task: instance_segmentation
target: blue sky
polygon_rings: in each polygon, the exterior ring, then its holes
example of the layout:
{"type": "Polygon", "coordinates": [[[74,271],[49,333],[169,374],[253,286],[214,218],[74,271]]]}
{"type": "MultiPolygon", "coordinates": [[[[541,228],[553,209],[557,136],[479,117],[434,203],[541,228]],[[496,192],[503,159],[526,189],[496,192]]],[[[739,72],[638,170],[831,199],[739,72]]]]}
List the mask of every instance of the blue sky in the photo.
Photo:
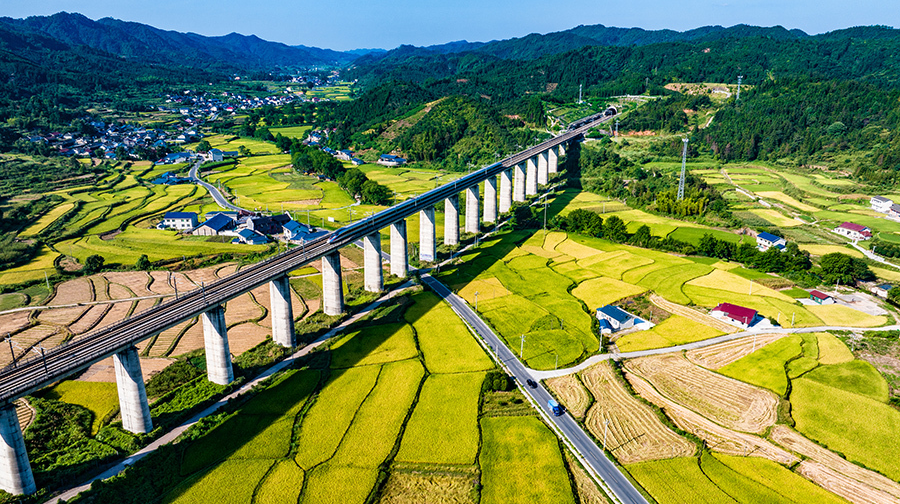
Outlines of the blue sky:
{"type": "Polygon", "coordinates": [[[221,35],[233,32],[256,35],[267,40],[345,50],[364,47],[393,48],[401,44],[428,45],[458,40],[483,41],[564,30],[582,24],[602,24],[609,26],[685,30],[706,25],[729,26],[740,23],[801,29],[812,34],[853,26],[875,24],[900,26],[900,10],[895,0],[677,0],[608,1],[586,0],[305,0],[301,2],[286,0],[153,0],[3,0],[0,15],[15,17],[51,14],[60,11],[79,12],[93,19],[109,17],[149,24],[164,29],[195,32],[205,35],[221,35]]]}

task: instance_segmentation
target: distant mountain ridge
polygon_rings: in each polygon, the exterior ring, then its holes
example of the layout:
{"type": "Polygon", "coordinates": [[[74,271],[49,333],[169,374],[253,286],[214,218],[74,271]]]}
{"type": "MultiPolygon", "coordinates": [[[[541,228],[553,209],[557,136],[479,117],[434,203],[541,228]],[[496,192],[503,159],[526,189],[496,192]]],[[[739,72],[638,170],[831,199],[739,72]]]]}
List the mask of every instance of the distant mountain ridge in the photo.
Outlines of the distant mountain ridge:
{"type": "Polygon", "coordinates": [[[36,16],[23,19],[0,18],[0,27],[21,34],[35,34],[54,39],[65,44],[90,47],[125,59],[151,64],[221,70],[250,71],[266,71],[278,68],[291,68],[330,65],[343,65],[355,59],[356,55],[325,49],[301,46],[290,46],[281,43],[265,41],[254,35],[247,36],[235,33],[217,37],[208,37],[196,34],[162,30],[148,25],[109,18],[104,18],[94,21],[80,14],[63,12],[49,16],[36,16]]]}

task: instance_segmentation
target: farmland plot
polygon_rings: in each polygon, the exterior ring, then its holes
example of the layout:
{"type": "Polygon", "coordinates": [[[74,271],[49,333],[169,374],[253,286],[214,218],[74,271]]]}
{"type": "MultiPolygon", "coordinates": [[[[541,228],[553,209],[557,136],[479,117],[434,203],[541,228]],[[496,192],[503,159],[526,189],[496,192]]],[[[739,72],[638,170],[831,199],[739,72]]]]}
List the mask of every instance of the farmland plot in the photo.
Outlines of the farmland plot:
{"type": "Polygon", "coordinates": [[[693,365],[681,355],[664,355],[631,360],[626,363],[626,367],[629,371],[650,381],[663,395],[700,413],[706,417],[735,430],[754,433],[761,433],[769,426],[775,423],[778,398],[772,393],[723,376],[693,365]]]}
{"type": "Polygon", "coordinates": [[[583,372],[582,377],[595,400],[588,413],[584,423],[596,439],[603,439],[608,421],[608,449],[623,464],[693,455],[696,449],[694,444],[675,433],[660,421],[652,410],[630,395],[614,374],[607,363],[601,363],[583,372]]]}

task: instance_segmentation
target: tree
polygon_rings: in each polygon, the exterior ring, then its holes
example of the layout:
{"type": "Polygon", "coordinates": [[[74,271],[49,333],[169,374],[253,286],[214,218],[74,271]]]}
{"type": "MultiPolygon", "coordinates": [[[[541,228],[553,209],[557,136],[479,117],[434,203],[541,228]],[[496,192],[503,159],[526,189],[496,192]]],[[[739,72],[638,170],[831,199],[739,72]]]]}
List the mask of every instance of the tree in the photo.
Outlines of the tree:
{"type": "Polygon", "coordinates": [[[199,142],[199,143],[197,147],[197,151],[206,153],[207,152],[212,148],[209,142],[205,139],[204,139],[199,142]]]}
{"type": "Polygon", "coordinates": [[[650,244],[652,237],[650,229],[647,225],[641,225],[632,237],[631,239],[631,243],[638,246],[642,247],[646,247],[650,244]]]}
{"type": "Polygon", "coordinates": [[[84,264],[83,271],[88,274],[92,274],[97,272],[101,270],[104,264],[105,260],[102,256],[96,254],[87,257],[84,264]]]}
{"type": "Polygon", "coordinates": [[[887,295],[889,301],[896,305],[900,305],[900,287],[893,287],[888,291],[887,295]]]}
{"type": "Polygon", "coordinates": [[[820,260],[820,266],[822,279],[825,284],[835,284],[839,283],[847,285],[851,285],[860,280],[864,281],[874,279],[874,275],[869,269],[867,265],[861,260],[842,253],[835,252],[824,255],[820,260]]]}
{"type": "Polygon", "coordinates": [[[628,238],[626,226],[622,219],[615,215],[612,216],[607,218],[603,225],[604,232],[604,236],[611,241],[619,243],[623,242],[628,238]]]}
{"type": "Polygon", "coordinates": [[[151,269],[151,264],[147,255],[143,253],[138,260],[135,265],[135,270],[140,271],[145,271],[151,269]]]}
{"type": "Polygon", "coordinates": [[[389,188],[371,180],[368,180],[362,184],[361,194],[363,202],[368,204],[377,205],[388,205],[390,202],[393,195],[389,188]]]}

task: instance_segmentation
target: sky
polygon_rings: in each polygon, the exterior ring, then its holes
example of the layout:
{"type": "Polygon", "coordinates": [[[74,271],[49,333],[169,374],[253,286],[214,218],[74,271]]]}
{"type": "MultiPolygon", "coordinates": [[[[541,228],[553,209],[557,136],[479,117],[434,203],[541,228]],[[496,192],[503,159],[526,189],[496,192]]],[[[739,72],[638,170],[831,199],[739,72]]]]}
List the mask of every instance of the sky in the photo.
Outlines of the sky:
{"type": "Polygon", "coordinates": [[[36,15],[48,15],[61,11],[78,12],[92,19],[111,17],[148,24],[163,29],[213,36],[235,32],[293,45],[303,45],[342,50],[362,48],[394,48],[402,44],[429,45],[459,40],[486,41],[559,31],[582,25],[602,24],[608,26],[684,30],[710,25],[731,26],[737,24],[797,28],[812,34],[861,25],[900,26],[900,12],[895,0],[674,0],[608,1],[586,0],[328,0],[187,0],[39,0],[2,0],[0,15],[18,18],[36,15]]]}

